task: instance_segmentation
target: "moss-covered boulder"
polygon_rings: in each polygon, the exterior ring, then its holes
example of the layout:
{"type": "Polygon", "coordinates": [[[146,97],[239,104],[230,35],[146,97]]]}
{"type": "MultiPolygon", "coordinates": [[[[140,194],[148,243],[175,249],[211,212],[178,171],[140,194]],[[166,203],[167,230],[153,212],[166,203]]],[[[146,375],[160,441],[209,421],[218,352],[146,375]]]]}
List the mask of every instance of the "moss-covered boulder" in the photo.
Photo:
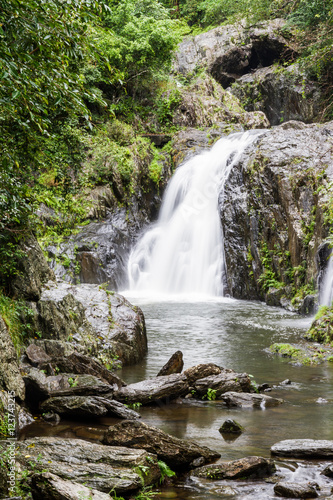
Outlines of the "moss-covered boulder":
{"type": "Polygon", "coordinates": [[[309,340],[326,344],[333,342],[333,307],[322,306],[319,310],[309,330],[305,336],[305,338],[309,340]]]}

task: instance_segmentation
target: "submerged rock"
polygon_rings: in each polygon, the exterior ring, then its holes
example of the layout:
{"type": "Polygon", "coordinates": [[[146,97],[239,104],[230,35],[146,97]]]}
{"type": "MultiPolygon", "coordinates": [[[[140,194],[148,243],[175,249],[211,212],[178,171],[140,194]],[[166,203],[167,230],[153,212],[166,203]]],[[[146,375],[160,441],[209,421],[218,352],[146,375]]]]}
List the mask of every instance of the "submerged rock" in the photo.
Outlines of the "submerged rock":
{"type": "Polygon", "coordinates": [[[124,446],[137,449],[143,449],[150,453],[154,453],[172,468],[180,469],[189,468],[194,460],[202,457],[205,463],[210,462],[220,457],[220,454],[205,447],[200,446],[192,442],[173,437],[160,430],[140,422],[133,422],[125,421],[108,428],[103,441],[106,445],[117,446],[124,446]]]}
{"type": "Polygon", "coordinates": [[[251,478],[268,477],[275,473],[276,469],[274,462],[261,457],[251,456],[234,461],[205,466],[197,469],[191,473],[195,476],[208,479],[215,480],[228,479],[251,478]]]}
{"type": "Polygon", "coordinates": [[[285,440],[277,443],[271,447],[271,451],[272,455],[280,456],[284,457],[307,458],[333,458],[333,440],[324,440],[302,439],[291,439],[289,440],[285,440]]]}
{"type": "Polygon", "coordinates": [[[237,422],[231,419],[227,419],[222,425],[219,429],[220,434],[241,434],[244,430],[243,426],[237,422]]]}
{"type": "Polygon", "coordinates": [[[151,454],[144,450],[137,450],[121,447],[111,447],[76,439],[65,439],[49,437],[40,437],[17,442],[18,455],[16,460],[25,469],[40,472],[46,469],[49,473],[54,474],[64,480],[76,482],[89,488],[108,493],[112,490],[117,494],[129,494],[138,490],[144,485],[154,484],[160,479],[160,473],[156,456],[151,454]],[[145,469],[145,474],[140,473],[140,467],[145,469]]]}
{"type": "Polygon", "coordinates": [[[323,476],[324,474],[325,476],[333,479],[333,464],[329,464],[322,472],[323,476]]]}
{"type": "Polygon", "coordinates": [[[168,361],[161,369],[158,373],[157,376],[164,376],[182,372],[183,366],[184,365],[183,360],[183,355],[181,351],[176,351],[171,357],[168,361]]]}
{"type": "Polygon", "coordinates": [[[281,399],[274,398],[266,395],[260,394],[229,392],[222,394],[221,398],[228,407],[245,407],[264,408],[278,405],[283,403],[284,401],[281,399]]]}
{"type": "Polygon", "coordinates": [[[318,485],[314,485],[310,483],[304,484],[288,482],[278,482],[274,487],[274,492],[277,496],[287,498],[303,498],[301,499],[310,498],[316,498],[319,496],[317,491],[318,485]]]}

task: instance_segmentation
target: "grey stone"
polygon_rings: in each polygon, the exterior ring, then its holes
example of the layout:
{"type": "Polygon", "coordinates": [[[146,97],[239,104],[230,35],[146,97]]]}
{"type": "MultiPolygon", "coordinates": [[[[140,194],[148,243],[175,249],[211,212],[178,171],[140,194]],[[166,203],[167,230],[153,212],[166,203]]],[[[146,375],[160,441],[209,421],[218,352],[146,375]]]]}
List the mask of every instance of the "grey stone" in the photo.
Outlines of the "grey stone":
{"type": "Polygon", "coordinates": [[[219,398],[223,394],[227,392],[251,392],[251,380],[249,376],[245,373],[237,373],[232,370],[228,369],[222,369],[220,374],[216,375],[209,376],[195,381],[193,385],[196,391],[199,396],[203,396],[207,394],[208,389],[212,389],[216,391],[216,397],[219,398]]]}
{"type": "Polygon", "coordinates": [[[25,398],[25,385],[18,366],[18,356],[4,320],[0,315],[0,390],[12,391],[19,400],[23,401],[25,398]]]}
{"type": "Polygon", "coordinates": [[[333,440],[325,440],[303,439],[291,439],[289,440],[284,440],[277,443],[271,447],[271,453],[277,456],[301,458],[324,458],[328,459],[333,457],[333,440]]]}
{"type": "Polygon", "coordinates": [[[187,441],[171,436],[160,430],[137,421],[134,422],[124,421],[109,428],[106,433],[103,442],[108,445],[115,446],[124,446],[137,449],[145,449],[147,452],[154,453],[172,468],[180,469],[189,468],[193,461],[202,457],[206,463],[220,457],[220,454],[205,447],[200,446],[192,442],[187,441]]]}
{"type": "Polygon", "coordinates": [[[64,480],[72,481],[108,494],[112,489],[117,494],[129,494],[138,490],[144,485],[154,484],[160,479],[160,473],[156,456],[151,454],[144,450],[137,450],[121,447],[111,447],[76,439],[65,439],[49,437],[40,437],[17,442],[18,453],[17,460],[23,467],[36,473],[41,472],[46,469],[49,473],[54,474],[64,480]],[[141,475],[134,471],[137,466],[138,470],[145,466],[146,474],[141,475]]]}
{"type": "Polygon", "coordinates": [[[222,393],[221,398],[228,407],[245,407],[264,408],[278,405],[283,403],[284,401],[281,399],[274,398],[266,395],[260,394],[241,393],[233,392],[227,392],[223,394],[222,393]]]}
{"type": "Polygon", "coordinates": [[[34,500],[71,500],[75,499],[104,500],[112,500],[112,497],[108,494],[87,487],[81,484],[71,481],[62,479],[55,475],[48,472],[33,474],[29,483],[30,487],[32,491],[34,500]]]}
{"type": "Polygon", "coordinates": [[[309,483],[305,484],[296,483],[288,482],[278,482],[274,487],[274,492],[276,496],[287,498],[316,498],[319,496],[316,487],[312,484],[309,483]]]}
{"type": "Polygon", "coordinates": [[[183,396],[188,392],[189,387],[187,379],[185,374],[173,374],[166,376],[162,376],[132,384],[122,388],[118,391],[116,391],[114,397],[118,400],[125,403],[134,403],[138,402],[145,405],[148,404],[152,404],[164,399],[171,400],[183,396]]]}
{"type": "Polygon", "coordinates": [[[218,463],[213,465],[209,465],[196,469],[192,474],[197,477],[215,480],[228,479],[232,480],[241,478],[270,477],[276,470],[274,462],[261,457],[251,456],[230,462],[218,463]]]}

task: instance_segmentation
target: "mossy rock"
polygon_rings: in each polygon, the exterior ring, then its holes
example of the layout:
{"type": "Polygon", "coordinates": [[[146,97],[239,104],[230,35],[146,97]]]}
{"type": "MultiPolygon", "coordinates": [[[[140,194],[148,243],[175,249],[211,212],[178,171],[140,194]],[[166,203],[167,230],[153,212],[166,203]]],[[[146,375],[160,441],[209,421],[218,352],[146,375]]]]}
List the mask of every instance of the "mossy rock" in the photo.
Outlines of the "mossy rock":
{"type": "Polygon", "coordinates": [[[319,310],[309,330],[305,336],[306,339],[309,340],[326,344],[333,342],[333,307],[322,306],[319,310]]]}

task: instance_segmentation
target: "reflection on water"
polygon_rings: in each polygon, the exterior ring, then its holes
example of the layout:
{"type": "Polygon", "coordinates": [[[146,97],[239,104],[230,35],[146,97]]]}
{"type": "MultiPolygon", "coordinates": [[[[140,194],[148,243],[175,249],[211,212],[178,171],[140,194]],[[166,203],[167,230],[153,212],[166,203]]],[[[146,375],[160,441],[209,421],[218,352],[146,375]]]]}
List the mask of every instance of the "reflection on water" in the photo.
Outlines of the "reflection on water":
{"type": "MultiPolygon", "coordinates": [[[[205,301],[158,301],[126,294],[133,303],[140,306],[145,314],[149,345],[149,352],[146,360],[136,367],[123,368],[122,376],[129,383],[155,376],[159,370],[176,350],[183,351],[185,368],[201,363],[213,362],[224,367],[252,374],[257,383],[267,382],[275,387],[267,394],[286,400],[284,405],[263,410],[241,409],[227,409],[219,402],[185,402],[168,406],[149,407],[141,408],[140,412],[145,422],[178,437],[196,441],[220,452],[223,460],[231,460],[250,455],[270,456],[270,447],[279,440],[295,438],[333,439],[333,366],[329,364],[314,366],[293,366],[286,360],[270,354],[266,349],[275,342],[297,343],[312,321],[281,309],[267,306],[259,302],[249,302],[224,299],[205,301]],[[246,429],[235,441],[224,440],[218,430],[227,418],[235,419],[246,429]],[[292,381],[292,385],[279,385],[287,378],[292,381]],[[328,402],[322,405],[316,401],[321,397],[328,402]]],[[[179,490],[170,490],[170,498],[228,498],[227,492],[215,482],[210,488],[218,488],[210,495],[197,484],[187,483],[192,493],[187,492],[186,484],[179,490]],[[193,491],[193,487],[198,489],[197,495],[193,491]]],[[[238,485],[239,492],[232,498],[276,498],[272,492],[272,485],[265,487],[260,483],[260,493],[255,483],[238,485]]]]}
{"type": "MultiPolygon", "coordinates": [[[[184,353],[185,368],[201,363],[213,362],[224,367],[252,374],[257,383],[267,382],[275,387],[268,394],[285,400],[285,404],[267,409],[227,409],[218,401],[187,401],[173,404],[139,408],[143,421],[177,437],[195,441],[220,452],[223,460],[232,460],[251,455],[270,456],[270,447],[279,440],[296,438],[333,439],[333,363],[314,366],[296,366],[289,364],[288,360],[271,355],[266,349],[274,342],[298,342],[311,321],[278,308],[272,308],[258,302],[246,302],[229,299],[188,301],[154,300],[126,295],[132,302],[142,307],[146,319],[149,347],[149,352],[145,361],[133,367],[125,367],[120,375],[129,383],[154,376],[177,349],[184,353]],[[223,439],[218,430],[227,418],[236,419],[246,430],[233,441],[223,439]],[[292,381],[292,385],[279,385],[287,378],[292,381]]],[[[206,485],[188,478],[176,487],[162,489],[161,499],[168,498],[194,500],[224,498],[267,500],[275,498],[272,484],[263,482],[235,482],[215,481],[206,485]]],[[[64,437],[79,437],[90,440],[100,440],[107,425],[115,423],[114,419],[102,418],[98,422],[76,423],[62,422],[56,429],[46,424],[38,427],[38,434],[51,435],[55,433],[64,437]]],[[[318,479],[320,468],[298,462],[295,466],[294,462],[280,463],[283,476],[296,481],[311,478],[318,479]]],[[[320,476],[323,495],[330,480],[320,476]]],[[[31,428],[25,431],[25,436],[36,435],[36,430],[31,428]]]]}

